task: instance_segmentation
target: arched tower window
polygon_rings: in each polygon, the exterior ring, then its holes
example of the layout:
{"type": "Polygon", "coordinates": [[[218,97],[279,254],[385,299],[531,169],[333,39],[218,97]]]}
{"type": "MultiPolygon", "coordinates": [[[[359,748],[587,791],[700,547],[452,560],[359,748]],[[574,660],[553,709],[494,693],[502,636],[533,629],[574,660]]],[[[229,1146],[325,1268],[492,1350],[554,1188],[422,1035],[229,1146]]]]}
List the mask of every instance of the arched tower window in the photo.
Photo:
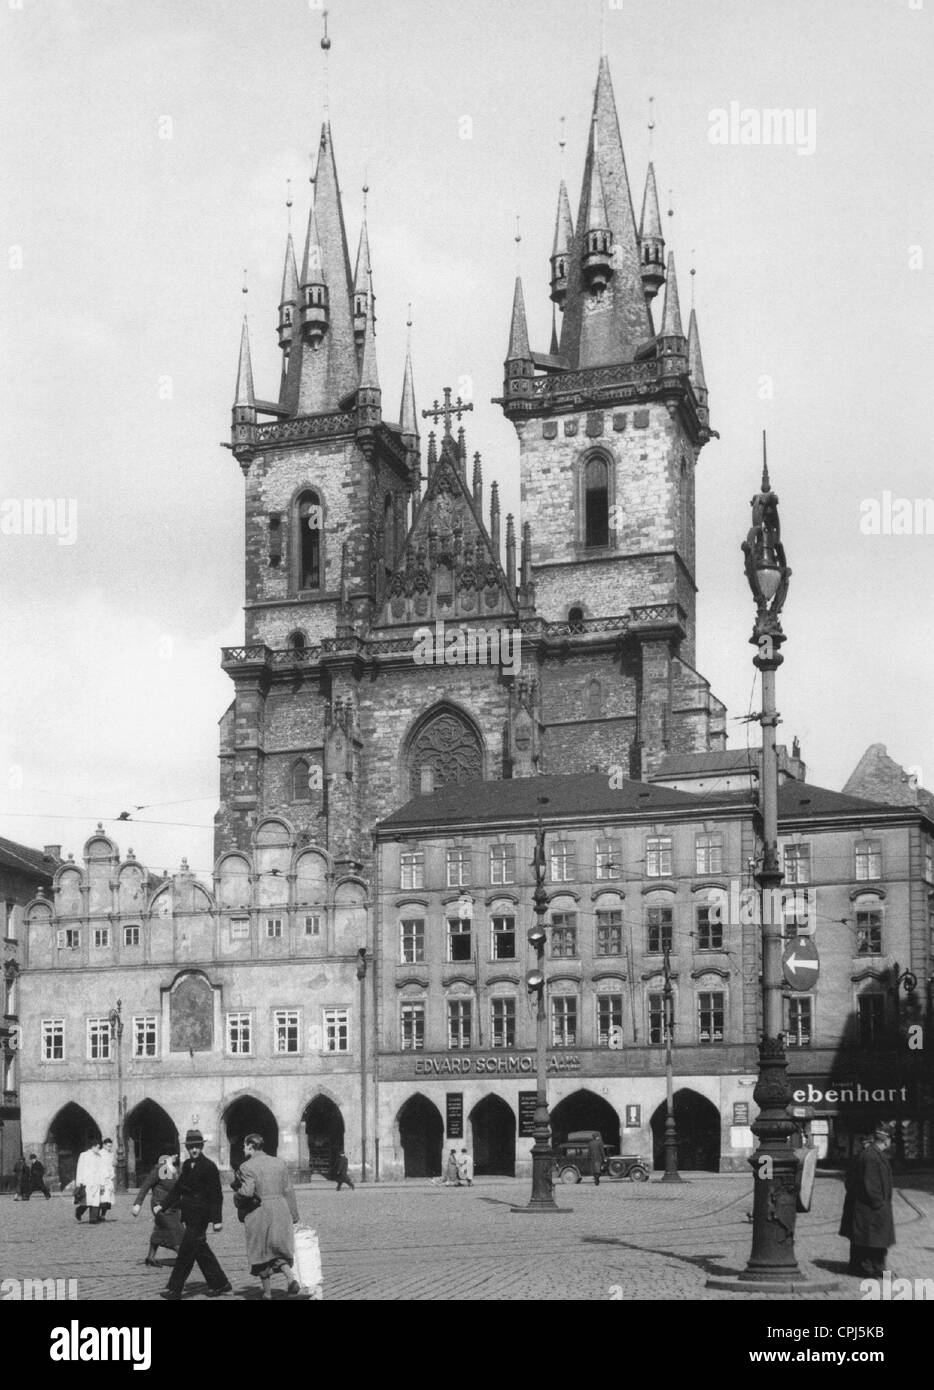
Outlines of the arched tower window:
{"type": "Polygon", "coordinates": [[[294,802],[311,801],[310,776],[310,765],[307,759],[297,759],[292,768],[292,777],[291,800],[294,802]]]}
{"type": "Polygon", "coordinates": [[[583,632],[584,613],[582,608],[578,606],[573,606],[568,611],[567,619],[572,632],[576,633],[583,632]]]}
{"type": "Polygon", "coordinates": [[[432,790],[451,783],[469,782],[483,778],[483,752],[479,736],[471,724],[463,717],[451,710],[440,710],[437,714],[427,720],[417,732],[410,746],[408,758],[408,776],[410,792],[413,797],[422,794],[423,779],[430,782],[432,790]]]}
{"type": "Polygon", "coordinates": [[[290,635],[288,641],[289,648],[296,654],[304,654],[307,649],[307,644],[305,634],[301,631],[296,630],[290,635]]]}
{"type": "Polygon", "coordinates": [[[597,454],[586,461],[584,476],[584,541],[588,548],[606,547],[609,543],[609,470],[607,460],[597,454]]]}
{"type": "Polygon", "coordinates": [[[300,494],[295,505],[294,549],[295,555],[295,588],[300,591],[321,589],[322,584],[322,557],[323,511],[319,496],[315,491],[307,490],[300,494]]]}

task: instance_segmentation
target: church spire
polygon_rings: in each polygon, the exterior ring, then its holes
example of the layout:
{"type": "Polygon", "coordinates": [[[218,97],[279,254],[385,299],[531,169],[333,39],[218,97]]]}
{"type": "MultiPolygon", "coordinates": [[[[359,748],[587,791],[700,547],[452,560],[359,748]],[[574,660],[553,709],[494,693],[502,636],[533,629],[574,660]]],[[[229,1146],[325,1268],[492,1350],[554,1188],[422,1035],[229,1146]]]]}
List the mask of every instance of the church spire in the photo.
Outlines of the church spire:
{"type": "Polygon", "coordinates": [[[357,346],[362,348],[366,331],[368,296],[372,298],[375,311],[375,297],[372,293],[371,258],[368,237],[366,200],[368,186],[364,184],[364,209],[354,275],[354,333],[357,346]]]}
{"type": "Polygon", "coordinates": [[[515,284],[514,296],[507,361],[520,361],[531,360],[524,297],[521,277],[517,276],[515,284]]]}
{"type": "Polygon", "coordinates": [[[241,337],[235,400],[235,407],[246,407],[255,408],[255,397],[252,371],[248,323],[247,318],[244,314],[241,337]]]}
{"type": "Polygon", "coordinates": [[[703,423],[709,422],[708,405],[708,391],[705,376],[698,329],[696,312],[692,306],[689,323],[688,344],[688,368],[690,377],[698,402],[699,413],[703,423]]]}
{"type": "Polygon", "coordinates": [[[667,279],[662,320],[661,337],[665,338],[684,337],[680,311],[679,296],[675,268],[674,254],[670,252],[668,259],[667,279]]]}
{"type": "Polygon", "coordinates": [[[639,234],[641,253],[641,273],[647,303],[654,298],[665,279],[664,258],[665,243],[662,229],[654,167],[651,161],[648,166],[643,201],[639,234]]]}
{"type": "Polygon", "coordinates": [[[568,260],[573,242],[574,230],[566,183],[563,177],[560,183],[553,248],[551,259],[551,298],[558,307],[563,307],[566,298],[568,282],[568,260]]]}
{"type": "Polygon", "coordinates": [[[285,255],[279,309],[279,346],[285,352],[290,351],[294,336],[294,326],[298,305],[298,276],[292,235],[289,231],[285,255]]]}
{"type": "Polygon", "coordinates": [[[253,454],[257,413],[252,372],[248,325],[247,319],[244,315],[239,356],[235,400],[232,411],[231,449],[244,471],[248,471],[253,454]]]}
{"type": "Polygon", "coordinates": [[[360,379],[360,387],[379,391],[379,385],[375,338],[374,297],[370,289],[366,301],[366,311],[363,351],[360,379]]]}
{"type": "Polygon", "coordinates": [[[633,360],[636,350],[652,337],[653,329],[645,299],[641,276],[640,251],[608,60],[604,55],[600,59],[576,231],[568,268],[569,279],[561,339],[561,355],[572,368],[615,364],[633,360]],[[603,313],[587,313],[585,306],[602,292],[597,281],[587,281],[588,238],[600,229],[593,222],[604,218],[610,238],[613,291],[603,313]]]}

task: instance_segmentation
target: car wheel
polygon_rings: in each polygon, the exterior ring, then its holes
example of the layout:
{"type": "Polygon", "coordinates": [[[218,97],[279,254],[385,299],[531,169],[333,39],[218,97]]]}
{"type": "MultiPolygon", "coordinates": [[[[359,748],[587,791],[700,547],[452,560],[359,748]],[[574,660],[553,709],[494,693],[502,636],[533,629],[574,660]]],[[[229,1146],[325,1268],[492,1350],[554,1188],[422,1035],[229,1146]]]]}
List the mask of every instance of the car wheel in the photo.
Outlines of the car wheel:
{"type": "Polygon", "coordinates": [[[620,1179],[626,1177],[626,1169],[625,1164],[619,1161],[610,1161],[608,1169],[609,1178],[620,1179]]]}
{"type": "Polygon", "coordinates": [[[559,1181],[564,1184],[579,1184],[581,1181],[581,1173],[574,1165],[568,1165],[560,1170],[559,1177],[559,1181]]]}
{"type": "Polygon", "coordinates": [[[629,1176],[631,1181],[638,1182],[646,1182],[649,1178],[649,1173],[644,1167],[633,1167],[630,1172],[629,1176]]]}

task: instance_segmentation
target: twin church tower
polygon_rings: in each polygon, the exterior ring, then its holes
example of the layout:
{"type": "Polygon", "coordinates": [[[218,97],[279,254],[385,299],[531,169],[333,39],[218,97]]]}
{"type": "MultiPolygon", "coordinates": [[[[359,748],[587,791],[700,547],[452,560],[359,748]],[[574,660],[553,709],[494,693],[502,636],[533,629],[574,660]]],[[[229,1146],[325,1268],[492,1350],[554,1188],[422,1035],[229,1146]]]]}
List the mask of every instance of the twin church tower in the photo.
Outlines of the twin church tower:
{"type": "Polygon", "coordinates": [[[374,284],[365,219],[352,272],[330,125],[322,127],[309,221],[300,263],[288,238],[278,315],[282,368],[276,400],[255,394],[247,326],[243,329],[230,445],[246,479],[245,643],[222,654],[236,693],[221,723],[221,782],[216,851],[247,846],[259,820],[281,814],[302,841],[323,845],[345,873],[369,867],[374,824],[406,802],[449,782],[622,769],[628,777],[647,777],[667,753],[704,752],[724,747],[724,708],[695,669],[695,466],[711,432],[696,316],[683,326],[673,256],[666,257],[653,169],[649,164],[640,222],[636,224],[608,63],[601,58],[577,219],[561,182],[550,276],[555,325],[548,353],[531,349],[521,280],[516,284],[500,405],[518,433],[522,515],[501,518],[496,481],[486,491],[479,454],[469,458],[460,412],[447,394],[423,451],[410,355],[406,359],[397,421],[385,417],[377,360],[374,284]],[[521,665],[419,664],[412,658],[418,628],[521,631],[521,665]]]}

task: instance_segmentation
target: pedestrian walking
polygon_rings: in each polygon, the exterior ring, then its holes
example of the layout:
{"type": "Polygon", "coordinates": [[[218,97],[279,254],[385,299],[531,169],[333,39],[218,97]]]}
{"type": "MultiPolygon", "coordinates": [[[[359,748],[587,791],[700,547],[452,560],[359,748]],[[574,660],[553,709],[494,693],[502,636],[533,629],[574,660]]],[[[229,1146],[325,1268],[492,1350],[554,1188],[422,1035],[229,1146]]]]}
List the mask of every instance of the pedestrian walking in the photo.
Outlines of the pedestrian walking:
{"type": "Polygon", "coordinates": [[[28,1183],[24,1197],[26,1202],[34,1192],[41,1192],[47,1200],[51,1200],[51,1193],[45,1181],[45,1168],[34,1153],[29,1156],[27,1168],[28,1183]]]}
{"type": "Polygon", "coordinates": [[[459,1181],[465,1184],[469,1187],[472,1186],[473,1174],[473,1161],[466,1148],[462,1148],[461,1152],[457,1157],[457,1168],[459,1181]]]}
{"type": "Polygon", "coordinates": [[[13,1170],[16,1190],[15,1201],[29,1201],[29,1166],[24,1156],[20,1155],[14,1164],[13,1170]]]}
{"type": "Polygon", "coordinates": [[[152,1207],[154,1216],[180,1209],[184,1231],[175,1266],[166,1287],[159,1295],[169,1301],[181,1300],[183,1287],[196,1262],[208,1285],[208,1296],[215,1297],[232,1291],[231,1284],[207,1242],[207,1225],[212,1224],[214,1233],[221,1232],[223,1196],[219,1173],[215,1164],[204,1155],[204,1138],[199,1130],[191,1129],[186,1133],[185,1144],[188,1155],[181,1168],[179,1176],[163,1202],[152,1207]]]}
{"type": "Polygon", "coordinates": [[[839,1234],[850,1240],[849,1273],[880,1278],[884,1272],[888,1248],[896,1242],[891,1202],[893,1187],[891,1169],[887,1153],[891,1143],[891,1126],[881,1125],[875,1129],[871,1140],[855,1158],[847,1174],[844,1207],[839,1234]]]}
{"type": "Polygon", "coordinates": [[[75,1217],[79,1222],[87,1210],[89,1225],[99,1224],[104,1168],[101,1159],[101,1139],[96,1139],[79,1157],[76,1171],[74,1195],[75,1209],[75,1217]]]}
{"type": "Polygon", "coordinates": [[[263,1300],[272,1301],[271,1280],[273,1274],[280,1273],[285,1277],[288,1295],[300,1294],[302,1288],[294,1273],[295,1250],[293,1228],[299,1221],[296,1199],[287,1166],[283,1160],[265,1153],[263,1136],[253,1133],[244,1138],[245,1159],[238,1170],[233,1185],[236,1194],[234,1200],[243,1225],[250,1272],[260,1278],[263,1300]]]}
{"type": "Polygon", "coordinates": [[[109,1138],[103,1140],[100,1156],[101,1172],[101,1192],[100,1215],[101,1221],[105,1221],[115,1199],[115,1161],[113,1140],[109,1138]]]}
{"type": "Polygon", "coordinates": [[[601,1134],[595,1131],[589,1142],[589,1147],[594,1184],[599,1185],[601,1171],[605,1160],[605,1151],[601,1134]]]}
{"type": "Polygon", "coordinates": [[[148,1252],[143,1264],[156,1267],[157,1263],[155,1256],[161,1247],[178,1252],[184,1235],[182,1223],[176,1210],[165,1211],[161,1208],[179,1175],[177,1155],[164,1152],[146,1176],[132,1208],[134,1218],[138,1217],[146,1196],[150,1194],[150,1204],[153,1215],[153,1226],[150,1234],[148,1252]]]}
{"type": "Polygon", "coordinates": [[[446,1160],[443,1181],[443,1185],[451,1185],[456,1186],[460,1185],[458,1173],[457,1157],[455,1149],[452,1146],[446,1160]]]}
{"type": "Polygon", "coordinates": [[[342,1149],[335,1161],[332,1175],[336,1182],[336,1191],[340,1191],[343,1184],[347,1186],[352,1190],[355,1190],[355,1186],[349,1176],[349,1161],[342,1149]]]}

